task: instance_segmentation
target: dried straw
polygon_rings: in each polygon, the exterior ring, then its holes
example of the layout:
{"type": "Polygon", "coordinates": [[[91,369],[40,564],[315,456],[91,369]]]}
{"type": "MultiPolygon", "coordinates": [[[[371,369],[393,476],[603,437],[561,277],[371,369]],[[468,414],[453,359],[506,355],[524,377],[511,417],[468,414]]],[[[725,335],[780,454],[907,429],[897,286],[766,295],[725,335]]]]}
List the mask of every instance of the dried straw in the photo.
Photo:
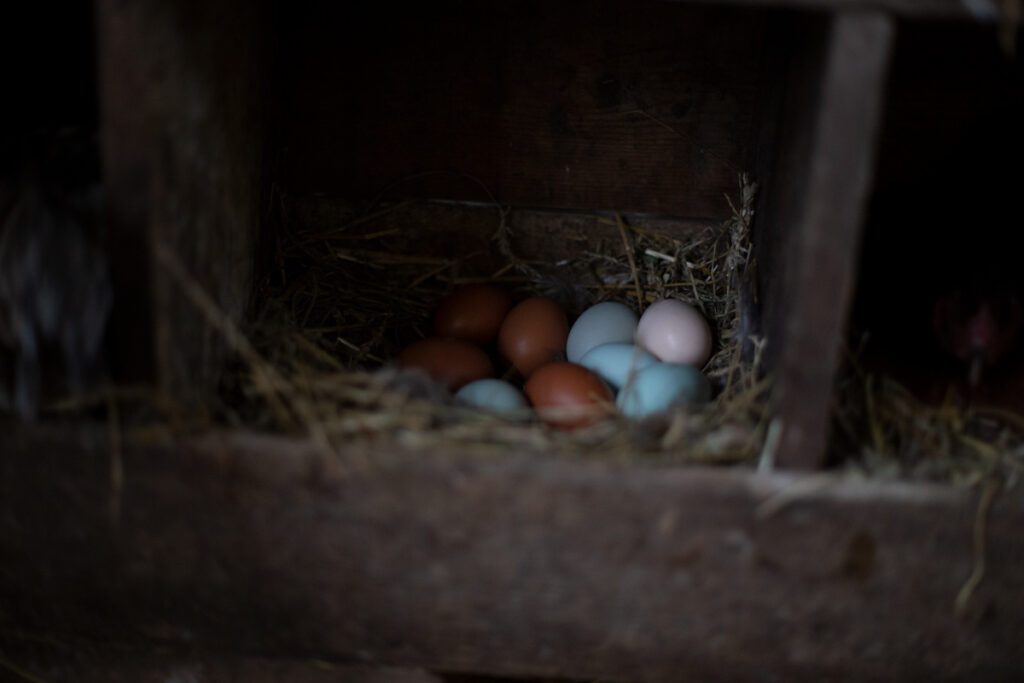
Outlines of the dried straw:
{"type": "Polygon", "coordinates": [[[740,361],[738,284],[750,262],[749,229],[756,186],[741,176],[738,207],[728,222],[683,241],[627,222],[620,215],[593,217],[597,224],[617,227],[622,242],[553,263],[526,260],[516,255],[509,208],[497,207],[493,252],[503,263],[480,276],[466,276],[477,252],[442,258],[398,250],[402,236],[376,223],[406,206],[376,207],[363,216],[352,212],[336,231],[309,230],[286,211],[279,258],[284,276],[267,294],[267,304],[248,334],[261,359],[275,370],[273,377],[253,362],[238,367],[227,386],[242,399],[235,409],[242,420],[276,430],[295,431],[295,424],[269,405],[276,398],[302,396],[303,421],[314,421],[331,444],[350,443],[356,439],[397,442],[414,447],[467,449],[482,453],[499,453],[511,450],[550,451],[570,456],[627,459],[642,457],[669,461],[752,462],[760,451],[767,426],[770,379],[762,376],[760,350],[751,364],[740,361]],[[616,417],[579,431],[549,429],[530,414],[514,420],[454,405],[448,396],[422,375],[386,365],[404,344],[427,333],[430,316],[443,294],[458,284],[479,280],[506,282],[522,293],[551,294],[581,307],[609,299],[652,301],[669,296],[691,301],[710,319],[716,338],[715,351],[705,370],[716,389],[716,399],[705,407],[680,409],[664,417],[639,423],[616,417]]]}
{"type": "Polygon", "coordinates": [[[906,479],[948,482],[969,486],[981,485],[993,480],[1012,486],[1024,470],[1024,417],[1000,408],[973,404],[951,391],[940,405],[933,405],[922,400],[893,378],[866,371],[854,354],[847,360],[837,383],[833,413],[835,424],[834,456],[853,475],[884,479],[906,479]]]}

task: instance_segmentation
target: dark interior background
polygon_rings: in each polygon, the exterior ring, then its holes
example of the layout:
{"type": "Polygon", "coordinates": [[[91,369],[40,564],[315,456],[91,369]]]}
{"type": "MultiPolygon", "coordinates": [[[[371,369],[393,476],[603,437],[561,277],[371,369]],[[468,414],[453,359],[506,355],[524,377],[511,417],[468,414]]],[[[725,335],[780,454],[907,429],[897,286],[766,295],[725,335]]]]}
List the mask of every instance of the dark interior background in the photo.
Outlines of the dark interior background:
{"type": "MultiPolygon", "coordinates": [[[[980,287],[998,297],[1024,294],[1024,219],[1021,202],[1024,185],[1024,72],[1020,55],[1009,57],[999,48],[995,27],[933,22],[901,25],[893,63],[878,157],[878,172],[864,236],[857,297],[853,312],[851,345],[855,347],[864,332],[870,332],[869,362],[896,373],[924,397],[942,396],[947,385],[965,375],[964,367],[940,350],[932,326],[933,303],[953,290],[980,287]]],[[[996,371],[985,373],[985,385],[996,400],[1008,400],[1012,385],[1023,369],[1019,353],[1014,353],[996,371]]]]}

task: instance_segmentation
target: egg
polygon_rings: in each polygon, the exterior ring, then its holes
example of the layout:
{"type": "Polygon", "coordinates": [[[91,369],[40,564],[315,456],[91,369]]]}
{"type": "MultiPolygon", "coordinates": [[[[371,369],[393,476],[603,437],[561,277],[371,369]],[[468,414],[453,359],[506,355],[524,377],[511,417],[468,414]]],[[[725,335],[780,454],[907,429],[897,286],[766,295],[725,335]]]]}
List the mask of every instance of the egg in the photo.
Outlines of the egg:
{"type": "Polygon", "coordinates": [[[569,362],[579,362],[588,351],[603,344],[612,343],[632,343],[637,328],[638,320],[636,313],[628,306],[619,302],[608,301],[597,304],[584,311],[575,322],[570,330],[566,344],[566,357],[569,362]]]}
{"type": "Polygon", "coordinates": [[[635,376],[619,393],[616,403],[620,411],[629,418],[645,418],[665,411],[674,406],[707,401],[710,396],[710,385],[706,377],[694,366],[685,364],[658,363],[647,367],[637,372],[635,376]]]}
{"type": "Polygon", "coordinates": [[[525,393],[544,421],[559,428],[572,429],[589,425],[609,415],[613,397],[611,389],[597,374],[578,364],[561,361],[547,364],[539,368],[531,375],[524,388],[525,393]]]}
{"type": "Polygon", "coordinates": [[[497,338],[500,327],[512,304],[511,298],[505,289],[491,284],[474,284],[461,287],[455,290],[444,299],[436,311],[434,321],[434,334],[440,337],[447,337],[460,339],[483,345],[492,342],[497,338]]]}
{"type": "Polygon", "coordinates": [[[708,322],[696,308],[684,302],[672,299],[664,299],[651,305],[641,316],[638,324],[636,336],[637,344],[646,349],[663,362],[687,364],[702,367],[709,359],[711,352],[711,331],[708,322]]]}
{"type": "Polygon", "coordinates": [[[432,377],[444,383],[449,390],[455,391],[473,380],[494,376],[494,367],[488,355],[478,347],[463,340],[430,337],[410,344],[397,357],[400,366],[424,370],[432,377]]]}
{"type": "Polygon", "coordinates": [[[523,377],[528,377],[539,367],[563,356],[569,328],[565,313],[557,303],[547,297],[533,297],[523,301],[511,309],[501,326],[498,337],[498,350],[523,377]]]}
{"type": "Polygon", "coordinates": [[[513,416],[518,413],[522,413],[528,406],[525,396],[513,385],[503,380],[489,378],[476,380],[467,384],[457,391],[454,398],[458,401],[480,408],[486,409],[504,415],[513,416]]]}
{"type": "Polygon", "coordinates": [[[616,343],[611,343],[598,346],[588,351],[580,361],[580,364],[596,373],[616,389],[620,388],[626,384],[628,380],[640,370],[658,362],[652,354],[632,344],[616,343]]]}

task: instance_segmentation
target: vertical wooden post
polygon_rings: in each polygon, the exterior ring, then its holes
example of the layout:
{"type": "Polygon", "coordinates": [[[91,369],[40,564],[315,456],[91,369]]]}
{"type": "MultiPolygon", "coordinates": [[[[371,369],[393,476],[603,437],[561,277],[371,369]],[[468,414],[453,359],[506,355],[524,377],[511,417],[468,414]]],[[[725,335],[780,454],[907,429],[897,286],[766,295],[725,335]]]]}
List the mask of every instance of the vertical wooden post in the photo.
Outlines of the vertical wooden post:
{"type": "Polygon", "coordinates": [[[895,29],[893,19],[882,12],[850,11],[831,14],[822,33],[825,41],[815,44],[813,37],[794,65],[782,114],[782,152],[776,157],[764,193],[775,196],[762,202],[759,231],[762,284],[767,304],[765,314],[771,354],[778,373],[775,399],[780,428],[776,464],[786,467],[811,468],[822,466],[826,448],[833,379],[841,348],[853,286],[865,206],[870,189],[890,55],[895,29]]]}
{"type": "Polygon", "coordinates": [[[155,379],[165,389],[186,399],[204,391],[214,383],[223,365],[223,344],[173,278],[152,258],[156,242],[171,251],[229,319],[239,320],[247,309],[255,270],[254,263],[267,205],[270,135],[275,115],[275,44],[269,3],[233,1],[219,3],[98,0],[97,19],[101,123],[104,170],[109,192],[111,258],[116,290],[113,337],[118,342],[122,379],[155,379]]]}

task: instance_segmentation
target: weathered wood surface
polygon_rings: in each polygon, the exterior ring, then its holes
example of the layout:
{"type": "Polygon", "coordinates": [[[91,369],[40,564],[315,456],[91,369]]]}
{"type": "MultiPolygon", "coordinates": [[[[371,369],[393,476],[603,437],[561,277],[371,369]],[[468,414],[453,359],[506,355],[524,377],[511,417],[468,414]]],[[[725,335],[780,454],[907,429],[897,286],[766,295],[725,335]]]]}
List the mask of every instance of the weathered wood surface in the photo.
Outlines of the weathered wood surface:
{"type": "MultiPolygon", "coordinates": [[[[395,12],[385,5],[310,2],[290,7],[285,26],[285,149],[282,185],[293,193],[322,192],[365,201],[405,177],[427,171],[456,170],[476,176],[503,203],[530,207],[651,212],[693,218],[728,218],[722,195],[735,190],[738,172],[743,171],[753,118],[757,66],[764,41],[763,12],[654,2],[640,4],[616,0],[551,3],[496,3],[436,2],[395,12]]],[[[449,175],[417,176],[392,188],[388,195],[487,201],[477,184],[449,175]]]]}
{"type": "Polygon", "coordinates": [[[261,656],[338,658],[439,670],[643,681],[712,680],[1003,680],[1024,672],[1018,649],[1024,633],[1024,500],[1019,491],[997,497],[987,529],[986,573],[962,619],[954,615],[954,599],[972,570],[972,529],[978,498],[970,491],[939,486],[844,482],[828,475],[756,475],[748,471],[606,465],[521,454],[501,458],[409,451],[387,443],[349,448],[339,460],[325,460],[302,441],[250,434],[216,435],[126,444],[119,518],[111,519],[110,456],[104,430],[78,427],[27,430],[6,426],[0,466],[0,628],[85,635],[101,642],[144,642],[261,656]]]}
{"type": "Polygon", "coordinates": [[[765,197],[756,226],[770,355],[778,369],[776,404],[780,425],[779,462],[786,467],[818,467],[824,462],[833,378],[844,339],[865,209],[870,189],[894,24],[884,13],[849,13],[835,14],[795,52],[780,117],[782,146],[763,188],[765,197]]]}
{"type": "Polygon", "coordinates": [[[156,379],[164,388],[186,397],[205,391],[217,378],[223,364],[223,344],[169,274],[153,260],[153,244],[166,244],[229,318],[240,319],[248,305],[267,208],[269,153],[274,115],[275,54],[273,15],[268,2],[166,2],[158,0],[131,3],[101,0],[96,5],[101,126],[109,218],[110,252],[116,295],[111,334],[123,380],[156,379]]]}

